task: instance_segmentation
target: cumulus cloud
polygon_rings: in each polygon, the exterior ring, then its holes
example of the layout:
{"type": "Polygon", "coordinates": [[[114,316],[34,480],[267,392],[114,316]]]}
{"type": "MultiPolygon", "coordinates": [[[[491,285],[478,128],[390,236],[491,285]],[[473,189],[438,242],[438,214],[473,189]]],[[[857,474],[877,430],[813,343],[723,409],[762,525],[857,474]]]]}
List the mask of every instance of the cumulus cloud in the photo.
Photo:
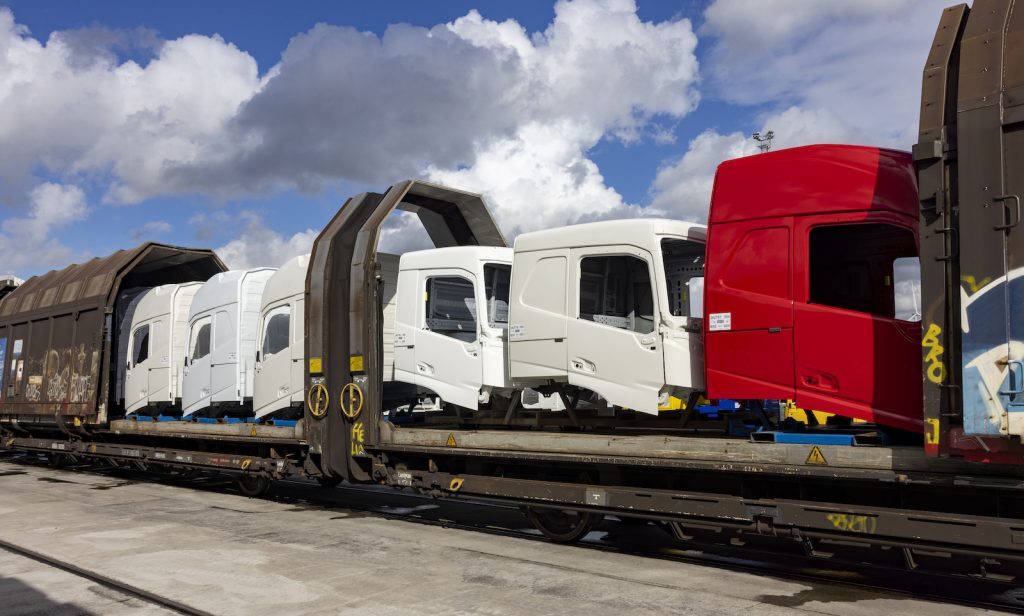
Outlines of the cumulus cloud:
{"type": "Polygon", "coordinates": [[[689,143],[687,151],[677,162],[661,166],[653,183],[651,207],[661,213],[686,220],[704,223],[707,218],[714,175],[717,166],[721,161],[751,154],[757,151],[757,147],[747,136],[737,132],[723,135],[708,129],[689,143]]]}
{"type": "Polygon", "coordinates": [[[34,188],[29,195],[29,210],[26,217],[7,218],[0,225],[0,262],[4,262],[4,267],[15,271],[30,267],[41,268],[66,265],[75,255],[73,251],[51,236],[54,232],[73,223],[84,219],[89,214],[84,192],[79,187],[54,183],[44,183],[34,188]]]}
{"type": "MultiPolygon", "coordinates": [[[[794,106],[809,114],[828,114],[830,118],[823,128],[826,133],[835,132],[837,123],[856,140],[909,148],[916,130],[922,72],[934,32],[946,0],[834,0],[826,3],[812,0],[764,0],[753,4],[739,0],[715,0],[706,10],[702,33],[713,38],[706,77],[716,97],[738,104],[772,104],[780,111],[794,106]]],[[[813,133],[813,123],[802,126],[806,133],[813,133]]]]}
{"type": "Polygon", "coordinates": [[[311,252],[314,241],[319,234],[319,230],[309,229],[286,236],[267,226],[262,217],[257,212],[241,212],[239,217],[245,221],[245,227],[240,235],[215,251],[230,269],[246,269],[258,267],[279,267],[292,257],[311,252]]]}
{"type": "MultiPolygon", "coordinates": [[[[0,8],[0,140],[20,147],[0,151],[0,201],[22,204],[40,167],[49,175],[102,186],[106,202],[133,203],[152,197],[195,192],[225,197],[294,188],[309,191],[340,180],[381,187],[405,177],[427,177],[485,191],[511,234],[548,225],[640,211],[609,187],[588,153],[601,139],[672,141],[667,125],[690,112],[698,103],[697,39],[689,19],[642,22],[634,0],[565,0],[555,4],[553,21],[542,32],[529,33],[513,19],[497,23],[474,10],[454,21],[427,28],[395,24],[380,35],[322,23],[292,39],[279,62],[261,75],[252,56],[217,37],[191,35],[163,42],[142,31],[125,34],[100,28],[51,34],[44,42],[32,37],[8,9],[0,8]],[[148,61],[119,60],[114,50],[127,47],[148,53],[148,61]]],[[[259,261],[232,243],[226,247],[242,265],[259,261]]],[[[216,221],[193,220],[201,238],[216,221]]],[[[246,235],[260,229],[251,220],[246,235]]],[[[295,239],[280,236],[282,246],[295,239]]]]}
{"type": "Polygon", "coordinates": [[[213,139],[259,86],[256,63],[250,56],[218,38],[193,35],[161,43],[149,43],[156,53],[144,67],[131,60],[119,63],[110,49],[120,38],[80,32],[53,32],[44,43],[34,39],[24,27],[17,24],[10,10],[0,7],[0,142],[18,146],[0,148],[0,200],[18,204],[34,182],[32,172],[39,166],[58,176],[93,174],[114,178],[108,183],[107,199],[129,203],[180,188],[164,177],[168,166],[187,163],[199,157],[204,139],[213,139]]]}
{"type": "MultiPolygon", "coordinates": [[[[922,68],[945,0],[876,0],[764,0],[754,3],[738,0],[714,0],[705,11],[701,32],[710,50],[702,72],[711,97],[737,105],[763,108],[751,129],[774,132],[773,149],[820,143],[851,143],[908,149],[915,142],[922,68]]],[[[691,220],[706,221],[715,168],[719,162],[758,151],[748,133],[708,131],[693,139],[683,157],[662,166],[651,188],[653,208],[691,220]]]]}
{"type": "Polygon", "coordinates": [[[130,232],[131,238],[136,241],[152,240],[157,236],[169,233],[172,229],[172,225],[165,221],[157,220],[148,222],[130,232]]]}

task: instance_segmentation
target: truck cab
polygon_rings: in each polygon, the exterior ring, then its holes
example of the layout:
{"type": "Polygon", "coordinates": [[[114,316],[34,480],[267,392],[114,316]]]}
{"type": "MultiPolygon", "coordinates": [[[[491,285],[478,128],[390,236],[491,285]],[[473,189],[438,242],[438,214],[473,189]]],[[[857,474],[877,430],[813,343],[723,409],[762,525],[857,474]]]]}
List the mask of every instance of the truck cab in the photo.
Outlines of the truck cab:
{"type": "Polygon", "coordinates": [[[258,268],[246,270],[237,270],[216,274],[197,291],[190,309],[187,353],[184,362],[184,382],[182,396],[183,416],[203,415],[207,416],[252,414],[243,407],[252,399],[256,344],[262,294],[267,281],[276,270],[272,268],[258,268]]]}
{"type": "Polygon", "coordinates": [[[610,405],[656,415],[672,396],[686,400],[690,394],[703,389],[703,349],[699,292],[704,272],[705,226],[660,218],[597,222],[523,234],[515,241],[509,309],[510,378],[520,387],[541,387],[551,384],[565,384],[593,392],[610,405]]]}
{"type": "Polygon", "coordinates": [[[750,399],[791,399],[801,408],[818,410],[920,433],[922,426],[921,328],[919,315],[899,313],[896,302],[901,263],[916,262],[919,253],[917,188],[911,156],[903,152],[861,146],[821,145],[787,149],[722,163],[716,175],[709,220],[705,298],[705,332],[708,396],[750,399]]]}
{"type": "Polygon", "coordinates": [[[399,267],[394,342],[394,379],[431,391],[444,401],[467,409],[478,410],[481,403],[486,403],[492,393],[503,392],[511,387],[505,358],[508,321],[508,295],[512,264],[512,249],[500,247],[464,246],[411,252],[402,255],[399,267]]]}
{"type": "Polygon", "coordinates": [[[138,297],[131,312],[130,335],[128,339],[124,391],[126,415],[141,412],[180,412],[182,389],[183,363],[188,332],[188,317],[192,301],[202,282],[163,285],[150,289],[138,297]]]}

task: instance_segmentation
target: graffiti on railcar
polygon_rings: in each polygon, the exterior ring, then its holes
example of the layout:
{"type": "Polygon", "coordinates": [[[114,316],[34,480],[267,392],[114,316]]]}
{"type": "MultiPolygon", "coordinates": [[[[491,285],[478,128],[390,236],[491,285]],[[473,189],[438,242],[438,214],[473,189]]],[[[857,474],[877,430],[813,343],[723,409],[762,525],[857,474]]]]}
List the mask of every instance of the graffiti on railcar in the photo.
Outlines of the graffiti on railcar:
{"type": "Polygon", "coordinates": [[[946,367],[942,357],[945,349],[940,344],[941,327],[935,323],[931,323],[922,339],[922,346],[929,351],[925,356],[926,373],[929,380],[936,384],[941,384],[945,381],[946,373],[946,367]]]}
{"type": "Polygon", "coordinates": [[[1024,370],[1024,313],[1013,311],[1012,307],[1024,305],[1024,268],[1018,268],[1008,275],[989,282],[972,295],[963,297],[963,376],[964,432],[969,435],[1021,435],[1024,431],[1024,397],[1022,384],[1024,370]]]}
{"type": "Polygon", "coordinates": [[[27,401],[40,401],[45,387],[45,400],[49,402],[64,402],[77,403],[89,401],[95,392],[96,375],[99,367],[98,351],[87,352],[83,343],[75,347],[68,347],[47,350],[44,360],[38,360],[46,364],[42,372],[46,378],[40,377],[36,391],[29,392],[34,385],[30,382],[25,395],[27,401]]]}
{"type": "Polygon", "coordinates": [[[826,517],[829,522],[837,529],[842,531],[869,534],[875,534],[877,530],[877,518],[872,516],[836,513],[829,513],[826,517]]]}

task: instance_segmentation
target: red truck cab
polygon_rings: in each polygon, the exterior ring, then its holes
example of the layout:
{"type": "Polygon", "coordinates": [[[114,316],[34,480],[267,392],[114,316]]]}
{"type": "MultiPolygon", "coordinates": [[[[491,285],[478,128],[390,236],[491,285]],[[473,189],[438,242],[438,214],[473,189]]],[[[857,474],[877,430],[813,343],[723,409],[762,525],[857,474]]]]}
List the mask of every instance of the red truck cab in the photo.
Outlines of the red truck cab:
{"type": "Polygon", "coordinates": [[[716,174],[709,219],[705,288],[706,383],[710,398],[757,399],[792,399],[802,408],[814,409],[920,433],[922,425],[921,323],[897,315],[894,262],[919,256],[918,199],[914,167],[909,153],[868,147],[817,144],[728,161],[720,165],[716,174]]]}

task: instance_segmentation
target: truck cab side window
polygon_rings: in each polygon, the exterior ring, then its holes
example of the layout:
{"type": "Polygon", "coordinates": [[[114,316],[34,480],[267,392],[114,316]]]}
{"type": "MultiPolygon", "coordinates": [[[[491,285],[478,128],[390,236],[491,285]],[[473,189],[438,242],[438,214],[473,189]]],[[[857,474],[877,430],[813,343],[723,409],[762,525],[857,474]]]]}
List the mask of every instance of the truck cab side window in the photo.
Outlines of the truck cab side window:
{"type": "Polygon", "coordinates": [[[477,333],[477,312],[474,285],[469,279],[457,276],[429,277],[426,282],[425,312],[426,316],[426,330],[468,342],[476,341],[477,333]]]}
{"type": "Polygon", "coordinates": [[[149,351],[149,333],[150,327],[148,324],[140,327],[135,330],[132,335],[132,365],[136,365],[140,364],[148,359],[149,351]]]}
{"type": "Polygon", "coordinates": [[[495,328],[508,329],[508,322],[509,298],[511,274],[511,266],[506,264],[485,264],[484,268],[485,286],[485,292],[487,301],[488,321],[490,327],[495,328]]]}
{"type": "Polygon", "coordinates": [[[705,247],[702,243],[664,237],[661,241],[661,247],[669,300],[669,306],[672,316],[681,317],[691,316],[696,308],[700,306],[703,298],[691,296],[691,279],[704,277],[705,247]]]}
{"type": "Polygon", "coordinates": [[[654,331],[654,298],[647,262],[634,256],[622,255],[585,257],[580,261],[579,295],[579,318],[604,325],[641,333],[650,333],[654,331]]]}
{"type": "Polygon", "coordinates": [[[911,231],[894,225],[879,223],[869,223],[815,227],[810,234],[810,302],[890,318],[896,318],[896,289],[893,264],[898,260],[917,257],[917,248],[911,231]]]}
{"type": "Polygon", "coordinates": [[[266,358],[289,348],[290,307],[284,306],[272,310],[265,315],[264,326],[264,333],[262,345],[262,357],[266,358]]]}
{"type": "Polygon", "coordinates": [[[194,361],[205,357],[210,354],[211,330],[211,319],[207,317],[193,324],[191,332],[190,351],[190,361],[194,361]]]}

